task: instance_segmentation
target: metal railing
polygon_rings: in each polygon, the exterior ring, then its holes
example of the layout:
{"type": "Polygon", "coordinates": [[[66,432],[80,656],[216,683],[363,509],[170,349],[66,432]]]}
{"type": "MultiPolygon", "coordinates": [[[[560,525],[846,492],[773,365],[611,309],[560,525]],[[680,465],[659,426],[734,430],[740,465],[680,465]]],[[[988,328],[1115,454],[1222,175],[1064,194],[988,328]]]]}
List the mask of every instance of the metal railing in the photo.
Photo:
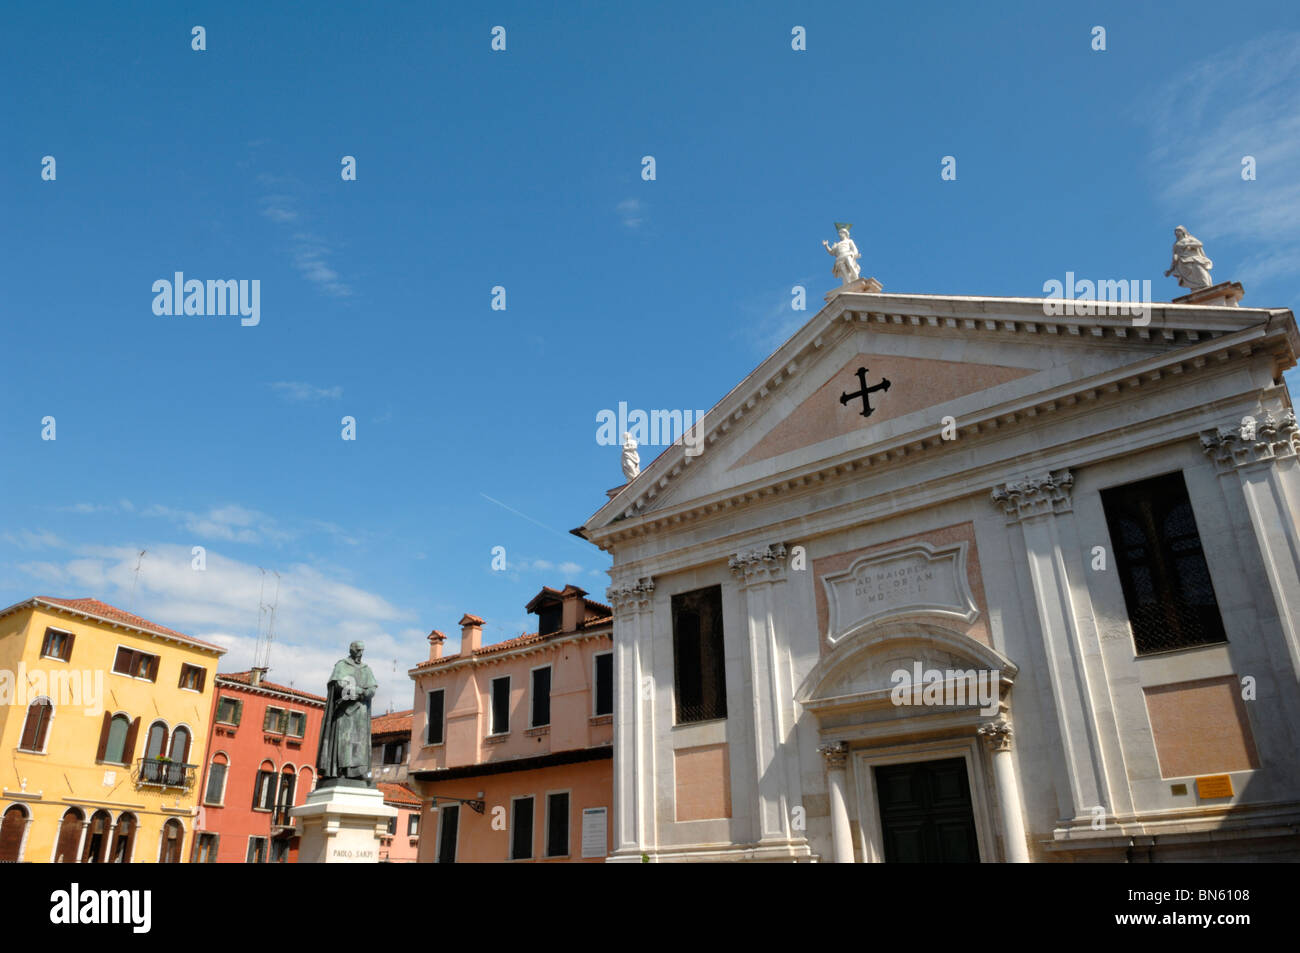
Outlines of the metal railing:
{"type": "Polygon", "coordinates": [[[160,786],[166,788],[183,788],[188,790],[193,785],[198,766],[164,759],[144,758],[138,761],[138,780],[140,784],[160,786]]]}

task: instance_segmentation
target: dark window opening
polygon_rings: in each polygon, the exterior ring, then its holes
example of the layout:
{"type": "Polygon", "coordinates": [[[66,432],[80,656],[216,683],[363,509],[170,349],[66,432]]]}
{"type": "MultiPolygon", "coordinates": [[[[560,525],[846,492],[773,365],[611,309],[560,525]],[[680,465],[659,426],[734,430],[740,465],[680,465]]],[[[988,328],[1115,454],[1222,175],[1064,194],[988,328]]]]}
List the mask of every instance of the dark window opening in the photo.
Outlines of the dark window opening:
{"type": "Polygon", "coordinates": [[[727,717],[726,696],[721,586],[707,588],[673,596],[672,613],[676,699],[676,719],[679,724],[727,717]]]}

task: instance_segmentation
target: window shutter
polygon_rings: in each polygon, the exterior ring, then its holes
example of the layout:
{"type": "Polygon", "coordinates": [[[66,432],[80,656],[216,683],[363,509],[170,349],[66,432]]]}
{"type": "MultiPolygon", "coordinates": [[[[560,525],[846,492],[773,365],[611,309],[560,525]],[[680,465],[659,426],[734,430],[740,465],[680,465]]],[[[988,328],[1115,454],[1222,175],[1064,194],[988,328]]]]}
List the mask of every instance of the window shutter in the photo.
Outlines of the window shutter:
{"type": "Polygon", "coordinates": [[[256,775],[253,796],[252,807],[257,808],[262,807],[260,797],[261,792],[264,782],[265,776],[265,772],[259,770],[258,774],[256,775]]]}
{"type": "Polygon", "coordinates": [[[274,709],[269,707],[264,711],[263,730],[265,732],[272,731],[275,718],[274,709]]]}
{"type": "Polygon", "coordinates": [[[70,660],[76,635],[72,633],[68,633],[65,638],[63,658],[65,660],[70,660]]]}
{"type": "Polygon", "coordinates": [[[159,669],[160,658],[157,656],[151,656],[149,663],[149,677],[151,681],[156,681],[159,669]]]}
{"type": "Polygon", "coordinates": [[[238,726],[240,722],[242,714],[242,707],[243,703],[242,700],[236,699],[235,702],[232,723],[236,726],[238,726]]]}
{"type": "Polygon", "coordinates": [[[102,762],[105,756],[112,719],[112,712],[105,711],[102,719],[101,732],[98,743],[96,762],[102,762]]]}
{"type": "Polygon", "coordinates": [[[282,710],[280,717],[280,722],[278,728],[279,733],[283,734],[287,734],[288,730],[289,714],[288,710],[282,710]]]}
{"type": "Polygon", "coordinates": [[[134,761],[134,755],[139,726],[140,726],[141,718],[137,716],[129,725],[125,740],[123,751],[123,763],[130,764],[134,761]]]}
{"type": "Polygon", "coordinates": [[[188,666],[183,663],[181,666],[178,684],[178,688],[185,688],[186,677],[188,669],[188,666]]]}
{"type": "Polygon", "coordinates": [[[198,670],[197,689],[199,692],[203,692],[205,688],[206,678],[206,668],[201,668],[198,670]]]}
{"type": "Polygon", "coordinates": [[[40,701],[29,704],[27,711],[19,747],[25,750],[35,750],[37,737],[39,733],[39,728],[44,712],[44,705],[40,701]]]}

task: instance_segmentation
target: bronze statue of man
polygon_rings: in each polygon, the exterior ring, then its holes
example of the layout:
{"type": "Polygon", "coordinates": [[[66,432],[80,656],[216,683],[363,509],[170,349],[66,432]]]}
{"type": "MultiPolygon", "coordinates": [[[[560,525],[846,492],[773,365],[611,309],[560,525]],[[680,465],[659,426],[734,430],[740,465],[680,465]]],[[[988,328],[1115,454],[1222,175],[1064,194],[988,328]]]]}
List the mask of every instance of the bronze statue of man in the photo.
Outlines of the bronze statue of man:
{"type": "Polygon", "coordinates": [[[335,665],[328,681],[326,707],[322,724],[317,764],[320,781],[335,779],[359,781],[368,786],[374,786],[370,774],[371,748],[371,701],[377,689],[377,683],[370,668],[361,661],[365,645],[358,640],[349,645],[349,658],[339,660],[335,665]]]}

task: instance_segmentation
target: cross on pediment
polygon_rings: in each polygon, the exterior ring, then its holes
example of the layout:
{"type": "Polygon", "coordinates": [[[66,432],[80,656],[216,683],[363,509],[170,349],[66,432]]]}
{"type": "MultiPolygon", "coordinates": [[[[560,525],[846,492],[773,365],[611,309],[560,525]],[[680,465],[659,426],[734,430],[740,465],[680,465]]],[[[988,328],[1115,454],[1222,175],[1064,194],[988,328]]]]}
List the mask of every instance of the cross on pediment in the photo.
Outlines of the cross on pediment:
{"type": "Polygon", "coordinates": [[[847,405],[850,400],[861,398],[863,403],[862,416],[869,417],[874,411],[869,402],[869,394],[879,391],[888,391],[891,382],[883,377],[881,382],[869,387],[866,380],[868,368],[860,367],[856,373],[860,383],[860,390],[851,394],[846,392],[841,395],[840,399],[841,405],[847,405]]]}

